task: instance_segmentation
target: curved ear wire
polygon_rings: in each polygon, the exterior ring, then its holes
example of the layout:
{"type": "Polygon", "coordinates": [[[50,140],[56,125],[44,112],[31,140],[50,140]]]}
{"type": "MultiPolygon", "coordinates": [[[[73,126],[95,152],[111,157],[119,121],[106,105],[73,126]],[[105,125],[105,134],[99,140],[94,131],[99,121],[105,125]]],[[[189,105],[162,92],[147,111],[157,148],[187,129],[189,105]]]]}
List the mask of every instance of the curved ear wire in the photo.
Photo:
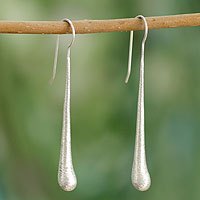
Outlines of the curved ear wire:
{"type": "Polygon", "coordinates": [[[128,83],[131,72],[132,57],[132,53],[133,45],[134,32],[132,31],[130,31],[130,36],[129,47],[129,51],[128,66],[127,75],[126,76],[125,83],[128,83]]]}
{"type": "MultiPolygon", "coordinates": [[[[57,65],[58,56],[59,46],[60,35],[57,35],[56,45],[54,57],[54,61],[53,70],[52,77],[50,82],[53,83],[54,80],[56,75],[57,65]]],[[[72,30],[72,38],[71,42],[68,46],[68,50],[73,44],[75,39],[75,29],[71,21],[70,20],[65,18],[66,19],[61,20],[64,22],[70,23],[69,24],[72,30]]]]}
{"type": "Polygon", "coordinates": [[[145,29],[144,38],[143,36],[141,51],[140,69],[139,90],[138,96],[137,117],[136,132],[135,145],[135,149],[133,163],[132,172],[131,177],[133,186],[137,189],[141,191],[145,191],[148,190],[151,184],[151,179],[148,170],[146,162],[145,143],[145,130],[144,125],[145,127],[144,116],[144,56],[145,42],[147,38],[148,32],[148,27],[147,22],[144,16],[140,15],[136,18],[142,19],[144,23],[145,29]]]}
{"type": "Polygon", "coordinates": [[[52,77],[50,81],[51,85],[52,84],[54,80],[56,75],[57,63],[58,58],[59,44],[59,39],[60,35],[57,35],[56,44],[55,52],[54,59],[53,70],[52,77]]]}
{"type": "MultiPolygon", "coordinates": [[[[66,75],[65,94],[64,101],[63,116],[62,135],[61,140],[60,157],[59,161],[58,178],[58,182],[61,188],[66,191],[71,191],[75,189],[77,184],[77,181],[73,166],[72,160],[71,145],[71,138],[70,107],[70,56],[70,49],[75,39],[75,29],[72,23],[69,19],[63,19],[63,21],[68,23],[70,26],[72,30],[72,38],[71,42],[68,46],[67,51],[67,58],[66,75]]],[[[59,39],[59,35],[56,43],[56,47],[54,63],[53,75],[52,80],[55,78],[57,61],[58,53],[59,39]]]]}

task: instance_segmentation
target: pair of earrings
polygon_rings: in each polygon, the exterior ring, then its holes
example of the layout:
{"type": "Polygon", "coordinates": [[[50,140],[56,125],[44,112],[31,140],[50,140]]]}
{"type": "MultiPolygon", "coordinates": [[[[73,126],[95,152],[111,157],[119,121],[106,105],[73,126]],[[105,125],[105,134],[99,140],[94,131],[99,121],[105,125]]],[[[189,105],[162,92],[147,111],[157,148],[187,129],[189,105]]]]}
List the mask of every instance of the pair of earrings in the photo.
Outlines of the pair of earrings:
{"type": "MultiPolygon", "coordinates": [[[[145,145],[144,119],[144,55],[145,43],[147,38],[148,32],[148,27],[147,22],[144,16],[140,15],[136,18],[142,19],[144,23],[145,31],[142,43],[141,53],[140,68],[139,91],[138,96],[137,119],[136,128],[135,149],[133,163],[131,178],[133,184],[135,188],[141,191],[145,191],[149,189],[151,182],[150,176],[148,171],[146,162],[145,145]]],[[[71,135],[70,112],[70,55],[71,47],[75,39],[75,29],[71,20],[67,19],[63,19],[64,22],[66,22],[70,25],[72,32],[72,39],[71,43],[67,46],[67,58],[66,75],[65,92],[63,114],[63,121],[61,143],[60,156],[58,174],[58,182],[61,188],[66,191],[71,191],[75,189],[77,184],[77,179],[74,170],[72,161],[71,146],[71,135]]],[[[130,33],[129,55],[128,66],[128,70],[125,82],[128,83],[131,71],[132,50],[133,42],[133,30],[130,33]]],[[[58,57],[59,40],[59,36],[58,34],[56,45],[52,81],[54,80],[56,72],[57,61],[58,57]]]]}

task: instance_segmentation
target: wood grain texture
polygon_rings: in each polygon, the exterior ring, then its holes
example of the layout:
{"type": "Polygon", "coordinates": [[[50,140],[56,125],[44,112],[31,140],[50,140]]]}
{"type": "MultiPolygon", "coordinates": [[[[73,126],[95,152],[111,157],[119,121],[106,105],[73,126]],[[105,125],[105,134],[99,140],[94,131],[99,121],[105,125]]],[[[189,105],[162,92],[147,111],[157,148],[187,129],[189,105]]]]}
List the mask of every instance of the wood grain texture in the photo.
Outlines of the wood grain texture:
{"type": "MultiPolygon", "coordinates": [[[[65,22],[59,21],[27,21],[22,22],[8,21],[0,21],[0,33],[19,34],[62,34],[71,33],[71,29],[69,25],[65,22]]],[[[72,21],[74,25],[77,34],[101,33],[106,32],[120,32],[134,30],[143,30],[144,28],[143,24],[141,20],[136,18],[128,18],[124,19],[120,19],[98,20],[80,20],[72,21]]],[[[173,28],[179,27],[183,27],[200,26],[200,13],[196,13],[194,14],[186,14],[166,16],[146,17],[148,23],[149,29],[173,28]]]]}

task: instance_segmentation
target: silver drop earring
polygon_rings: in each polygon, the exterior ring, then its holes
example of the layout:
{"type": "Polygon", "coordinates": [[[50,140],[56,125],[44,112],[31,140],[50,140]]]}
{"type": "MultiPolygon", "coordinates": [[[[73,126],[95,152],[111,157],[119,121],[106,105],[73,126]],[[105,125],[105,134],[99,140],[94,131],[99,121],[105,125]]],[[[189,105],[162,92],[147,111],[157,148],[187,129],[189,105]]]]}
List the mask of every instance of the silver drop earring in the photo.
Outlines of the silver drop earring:
{"type": "MultiPolygon", "coordinates": [[[[61,188],[66,191],[71,191],[75,189],[77,184],[77,179],[74,170],[72,161],[71,144],[71,133],[70,112],[70,50],[73,43],[75,39],[75,29],[71,20],[67,19],[63,19],[63,21],[68,23],[70,25],[72,32],[72,40],[68,47],[67,48],[67,58],[66,75],[65,94],[64,98],[63,119],[62,131],[61,144],[60,155],[58,173],[58,182],[61,188]]],[[[55,53],[54,62],[52,81],[54,80],[56,72],[57,60],[58,56],[59,40],[59,34],[57,37],[55,53]]]]}
{"type": "MultiPolygon", "coordinates": [[[[151,184],[151,180],[150,175],[148,171],[146,160],[145,145],[145,132],[144,125],[145,127],[144,116],[144,57],[145,43],[147,38],[148,32],[148,27],[147,22],[144,16],[138,14],[137,18],[142,19],[144,23],[145,31],[144,36],[142,42],[141,53],[140,68],[139,89],[138,96],[137,117],[136,130],[135,147],[133,163],[132,170],[131,178],[133,186],[138,190],[143,191],[144,191],[148,190],[151,184]]],[[[131,31],[130,37],[129,58],[128,66],[128,70],[125,82],[127,83],[128,82],[131,71],[132,48],[133,38],[133,31],[131,31]]]]}

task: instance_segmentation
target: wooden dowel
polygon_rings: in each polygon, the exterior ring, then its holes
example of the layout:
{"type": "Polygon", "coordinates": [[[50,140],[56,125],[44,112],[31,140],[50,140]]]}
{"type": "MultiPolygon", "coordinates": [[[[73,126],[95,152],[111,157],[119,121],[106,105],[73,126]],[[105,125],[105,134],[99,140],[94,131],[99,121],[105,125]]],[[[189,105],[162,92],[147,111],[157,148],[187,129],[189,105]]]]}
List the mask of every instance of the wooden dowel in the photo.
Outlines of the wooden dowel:
{"type": "MultiPolygon", "coordinates": [[[[0,21],[0,33],[21,34],[62,34],[71,33],[71,30],[69,26],[66,22],[58,21],[29,21],[25,22],[4,21],[0,21]]],[[[143,30],[143,23],[140,19],[132,18],[128,18],[126,19],[120,19],[98,20],[84,20],[72,21],[74,25],[77,34],[101,33],[106,32],[118,32],[134,30],[143,30]]],[[[186,14],[178,15],[164,16],[150,17],[146,17],[149,29],[153,29],[170,28],[183,27],[200,26],[200,13],[193,14],[186,14]]]]}

